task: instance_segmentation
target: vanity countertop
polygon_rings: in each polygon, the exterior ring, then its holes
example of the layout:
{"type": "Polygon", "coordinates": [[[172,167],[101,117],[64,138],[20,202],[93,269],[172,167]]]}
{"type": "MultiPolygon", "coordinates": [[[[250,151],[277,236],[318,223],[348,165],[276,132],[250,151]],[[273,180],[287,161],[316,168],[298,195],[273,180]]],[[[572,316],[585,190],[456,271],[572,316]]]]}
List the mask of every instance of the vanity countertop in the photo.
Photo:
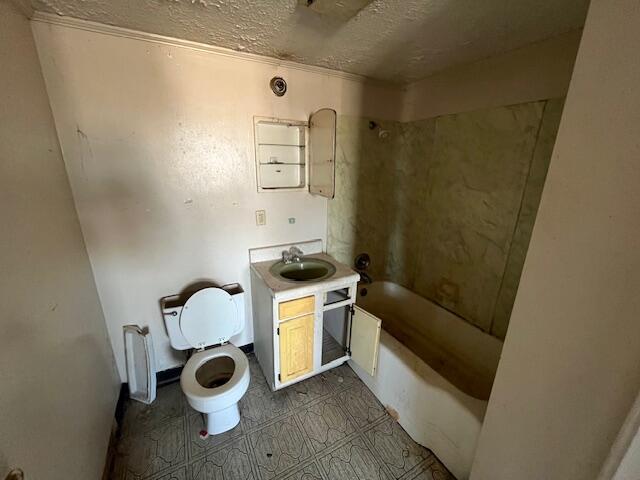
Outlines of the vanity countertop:
{"type": "Polygon", "coordinates": [[[270,271],[271,266],[280,261],[280,259],[251,263],[251,268],[264,282],[271,292],[274,297],[286,292],[287,294],[294,293],[301,296],[314,293],[320,289],[325,290],[342,285],[346,283],[357,282],[359,279],[359,274],[345,264],[339,262],[329,255],[325,253],[319,253],[304,256],[310,258],[316,258],[331,263],[336,269],[335,274],[327,279],[314,282],[296,282],[286,281],[273,275],[270,271]]]}

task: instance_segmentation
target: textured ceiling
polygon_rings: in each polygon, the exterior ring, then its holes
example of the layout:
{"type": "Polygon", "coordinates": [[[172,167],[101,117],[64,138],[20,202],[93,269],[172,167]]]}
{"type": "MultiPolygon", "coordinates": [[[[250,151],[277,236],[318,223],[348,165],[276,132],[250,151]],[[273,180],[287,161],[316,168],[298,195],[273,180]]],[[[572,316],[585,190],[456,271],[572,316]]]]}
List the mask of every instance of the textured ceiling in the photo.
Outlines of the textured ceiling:
{"type": "MultiPolygon", "coordinates": [[[[349,72],[396,83],[408,83],[453,65],[481,59],[582,27],[589,0],[374,0],[348,19],[338,13],[318,13],[295,0],[32,0],[33,7],[37,10],[229,48],[349,72]]],[[[334,1],[337,6],[350,0],[334,1]]]]}

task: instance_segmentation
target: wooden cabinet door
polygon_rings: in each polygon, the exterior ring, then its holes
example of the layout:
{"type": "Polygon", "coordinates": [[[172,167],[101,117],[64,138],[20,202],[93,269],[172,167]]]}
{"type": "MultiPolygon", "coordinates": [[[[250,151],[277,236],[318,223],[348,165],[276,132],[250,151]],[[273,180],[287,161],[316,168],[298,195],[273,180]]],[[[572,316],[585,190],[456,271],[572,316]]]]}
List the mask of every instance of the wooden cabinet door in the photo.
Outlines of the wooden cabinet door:
{"type": "Polygon", "coordinates": [[[280,323],[279,327],[280,331],[279,339],[280,357],[280,382],[285,383],[309,372],[313,369],[314,320],[314,315],[306,315],[280,323]]]}
{"type": "Polygon", "coordinates": [[[352,318],[351,335],[351,356],[352,360],[371,376],[375,375],[377,367],[380,338],[380,333],[382,321],[359,307],[354,305],[354,313],[352,318]]]}

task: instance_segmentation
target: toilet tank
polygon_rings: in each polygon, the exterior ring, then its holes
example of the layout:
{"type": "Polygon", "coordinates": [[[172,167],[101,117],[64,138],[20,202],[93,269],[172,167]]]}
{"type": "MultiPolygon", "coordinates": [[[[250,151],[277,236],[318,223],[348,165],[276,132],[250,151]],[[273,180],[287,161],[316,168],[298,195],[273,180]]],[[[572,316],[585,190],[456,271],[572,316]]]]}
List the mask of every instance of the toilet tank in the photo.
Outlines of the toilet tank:
{"type": "MultiPolygon", "coordinates": [[[[168,296],[161,299],[161,308],[165,324],[172,348],[179,350],[185,350],[193,348],[184,337],[180,328],[180,315],[187,300],[194,292],[190,292],[185,294],[180,294],[168,296]]],[[[236,306],[240,328],[235,334],[240,333],[244,327],[245,323],[245,318],[244,291],[239,283],[233,283],[218,287],[230,294],[236,306]]]]}

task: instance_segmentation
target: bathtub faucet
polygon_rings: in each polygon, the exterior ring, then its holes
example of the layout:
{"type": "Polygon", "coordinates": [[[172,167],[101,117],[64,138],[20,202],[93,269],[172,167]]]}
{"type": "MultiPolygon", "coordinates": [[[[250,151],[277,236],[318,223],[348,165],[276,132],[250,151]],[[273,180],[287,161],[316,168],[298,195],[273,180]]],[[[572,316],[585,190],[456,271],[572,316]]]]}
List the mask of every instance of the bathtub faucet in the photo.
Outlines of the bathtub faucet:
{"type": "Polygon", "coordinates": [[[300,262],[302,257],[305,254],[298,248],[293,246],[288,250],[282,250],[282,260],[285,264],[289,264],[295,262],[300,262]]]}

